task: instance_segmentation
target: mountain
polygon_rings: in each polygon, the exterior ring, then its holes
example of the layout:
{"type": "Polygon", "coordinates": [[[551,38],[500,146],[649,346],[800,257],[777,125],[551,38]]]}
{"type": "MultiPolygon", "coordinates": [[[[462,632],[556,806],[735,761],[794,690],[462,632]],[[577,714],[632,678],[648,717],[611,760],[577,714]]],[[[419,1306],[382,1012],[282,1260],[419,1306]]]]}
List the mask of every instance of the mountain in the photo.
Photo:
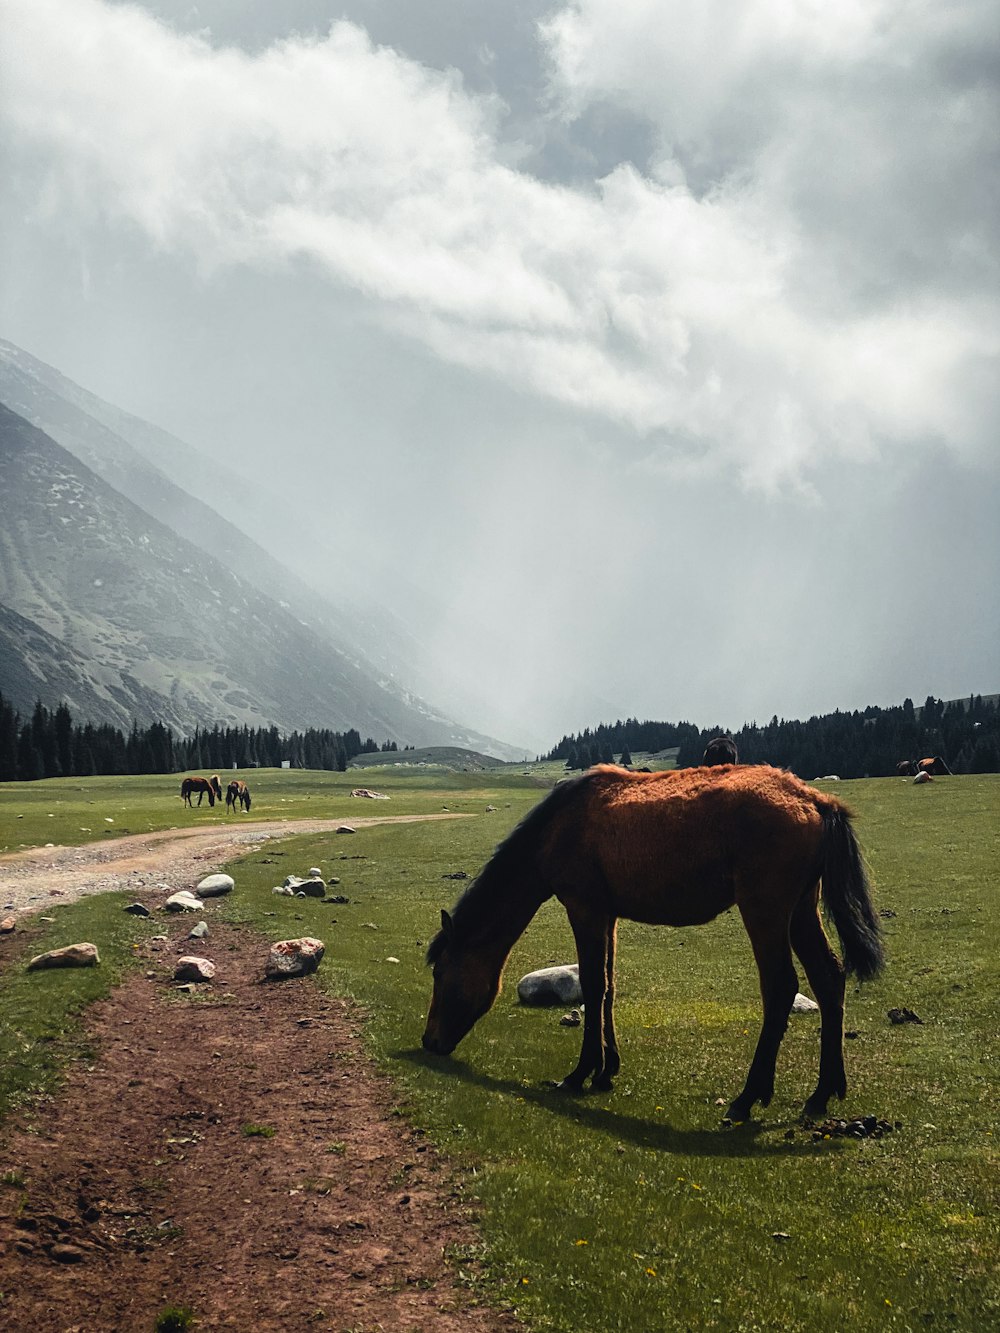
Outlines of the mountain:
{"type": "Polygon", "coordinates": [[[388,612],[376,605],[335,605],[303,581],[232,522],[183,489],[156,464],[193,478],[251,514],[255,506],[265,530],[283,526],[274,513],[267,515],[267,499],[231,470],[222,469],[171,435],[107,403],[10,342],[0,339],[0,401],[49,435],[115,489],[174,532],[211,554],[230,570],[281,605],[325,641],[338,658],[396,699],[396,711],[416,715],[416,722],[408,727],[406,739],[415,744],[417,734],[448,744],[466,744],[509,759],[520,759],[526,751],[458,723],[399,682],[409,661],[419,656],[404,627],[388,612]]]}
{"type": "MultiPolygon", "coordinates": [[[[401,595],[407,609],[406,621],[371,596],[327,596],[320,585],[359,589],[371,585],[370,572],[332,544],[313,519],[304,516],[302,503],[254,484],[239,472],[239,458],[218,459],[209,451],[199,451],[162,429],[107,402],[13,343],[0,338],[0,401],[49,435],[121,493],[183,537],[210,551],[216,558],[267,595],[287,604],[289,610],[410,708],[431,712],[452,728],[450,744],[464,736],[474,748],[515,760],[538,748],[537,743],[513,745],[447,721],[451,713],[488,718],[490,727],[517,738],[523,726],[518,718],[505,716],[501,701],[482,697],[458,665],[445,679],[438,664],[430,676],[423,665],[431,658],[440,664],[440,655],[428,653],[426,626],[435,622],[433,598],[411,586],[401,595]],[[449,712],[423,703],[423,698],[449,699],[449,712]]],[[[405,571],[393,571],[394,586],[405,586],[405,571]]]]}
{"type": "Polygon", "coordinates": [[[157,720],[187,733],[199,724],[275,725],[284,730],[327,727],[413,744],[456,744],[483,749],[474,734],[391,691],[277,601],[144,511],[25,419],[0,404],[0,491],[4,496],[4,517],[0,535],[0,690],[24,713],[39,696],[49,707],[64,698],[79,719],[125,726],[157,720]]]}

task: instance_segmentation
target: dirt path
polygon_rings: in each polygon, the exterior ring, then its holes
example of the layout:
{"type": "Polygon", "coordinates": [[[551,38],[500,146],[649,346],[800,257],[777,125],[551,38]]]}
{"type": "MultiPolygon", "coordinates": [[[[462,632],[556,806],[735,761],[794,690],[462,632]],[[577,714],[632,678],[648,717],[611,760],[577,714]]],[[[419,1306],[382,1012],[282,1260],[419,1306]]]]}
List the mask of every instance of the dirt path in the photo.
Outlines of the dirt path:
{"type": "MultiPolygon", "coordinates": [[[[140,892],[147,886],[174,890],[187,887],[225,862],[238,858],[268,839],[337,830],[345,820],[296,820],[282,819],[207,828],[174,828],[69,847],[34,848],[0,857],[0,911],[26,912],[36,910],[54,896],[70,902],[92,893],[122,890],[140,892]]],[[[351,827],[469,817],[461,814],[438,814],[360,818],[350,820],[351,827]]]]}
{"type": "MultiPolygon", "coordinates": [[[[308,979],[261,983],[265,946],[257,936],[222,923],[216,900],[204,904],[210,938],[195,947],[219,968],[214,983],[181,992],[171,983],[176,956],[193,951],[186,927],[170,919],[168,941],[142,945],[142,968],[88,1014],[87,1055],[72,1065],[61,1092],[0,1127],[0,1326],[51,1333],[152,1333],[157,1316],[169,1306],[190,1307],[200,1330],[296,1331],[322,1327],[342,1333],[516,1333],[514,1316],[477,1306],[456,1273],[474,1269],[475,1217],[459,1177],[395,1111],[392,1086],[376,1072],[359,1039],[359,1014],[308,979]]],[[[65,899],[124,886],[156,908],[161,884],[183,887],[263,838],[337,827],[329,821],[291,821],[227,829],[167,831],[81,848],[42,849],[0,862],[1,899],[26,912],[6,947],[26,956],[39,929],[30,914],[56,884],[65,899]]]]}

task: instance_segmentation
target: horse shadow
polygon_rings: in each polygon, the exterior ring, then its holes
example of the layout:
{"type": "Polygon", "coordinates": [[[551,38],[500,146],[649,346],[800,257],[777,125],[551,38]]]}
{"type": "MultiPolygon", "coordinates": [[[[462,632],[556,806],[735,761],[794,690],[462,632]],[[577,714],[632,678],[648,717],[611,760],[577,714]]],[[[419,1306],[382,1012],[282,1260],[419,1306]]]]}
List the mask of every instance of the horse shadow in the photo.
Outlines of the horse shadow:
{"type": "MultiPolygon", "coordinates": [[[[783,1128],[787,1131],[800,1124],[798,1118],[768,1123],[752,1120],[735,1125],[720,1124],[713,1128],[679,1129],[666,1122],[655,1122],[609,1107],[604,1099],[609,1095],[587,1091],[578,1093],[560,1090],[553,1086],[528,1085],[476,1071],[462,1061],[448,1058],[447,1062],[420,1049],[409,1048],[391,1052],[390,1057],[453,1078],[482,1090],[518,1098],[552,1114],[594,1130],[616,1141],[627,1142],[638,1148],[673,1154],[720,1158],[773,1157],[780,1158],[797,1157],[815,1154],[815,1144],[808,1138],[792,1138],[766,1143],[759,1142],[760,1133],[783,1128]]],[[[823,1145],[828,1150],[841,1151],[844,1144],[835,1140],[823,1145]]]]}

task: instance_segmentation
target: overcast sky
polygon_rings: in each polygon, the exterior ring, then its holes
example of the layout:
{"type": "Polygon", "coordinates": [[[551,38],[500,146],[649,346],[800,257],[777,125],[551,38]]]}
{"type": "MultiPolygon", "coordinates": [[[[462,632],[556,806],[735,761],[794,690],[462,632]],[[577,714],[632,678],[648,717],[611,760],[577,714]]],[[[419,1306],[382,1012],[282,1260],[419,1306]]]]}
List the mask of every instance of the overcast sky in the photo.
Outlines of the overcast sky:
{"type": "MultiPolygon", "coordinates": [[[[379,596],[406,616],[419,604],[429,671],[444,661],[484,699],[482,714],[462,719],[536,746],[598,721],[629,715],[726,724],[1000,688],[997,394],[998,31],[993,0],[701,0],[591,0],[501,3],[490,0],[147,0],[0,0],[0,171],[4,172],[0,332],[89,388],[299,500],[332,592],[349,591],[349,554],[376,572],[379,596]]],[[[440,705],[466,700],[441,677],[440,705]]]]}

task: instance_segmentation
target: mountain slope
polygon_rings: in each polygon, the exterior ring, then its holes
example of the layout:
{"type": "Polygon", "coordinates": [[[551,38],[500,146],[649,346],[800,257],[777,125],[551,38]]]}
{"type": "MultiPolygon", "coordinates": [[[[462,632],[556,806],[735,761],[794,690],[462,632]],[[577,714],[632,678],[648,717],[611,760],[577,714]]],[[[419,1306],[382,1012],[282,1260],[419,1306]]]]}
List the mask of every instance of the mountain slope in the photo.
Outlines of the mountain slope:
{"type": "MultiPolygon", "coordinates": [[[[166,432],[109,404],[14,344],[0,338],[0,401],[41,429],[115,489],[180,536],[206,551],[259,591],[276,600],[324,640],[341,661],[395,699],[399,712],[417,715],[417,730],[437,743],[462,745],[514,759],[521,758],[525,751],[464,726],[399,683],[418,654],[400,623],[377,606],[334,605],[210,506],[182,489],[167,472],[197,479],[247,513],[262,512],[262,497],[230,470],[224,470],[166,432]]],[[[416,742],[412,724],[407,739],[416,742]]]]}
{"type": "Polygon", "coordinates": [[[139,509],[47,436],[7,408],[0,406],[0,490],[6,498],[0,539],[0,604],[15,614],[4,619],[5,634],[23,643],[39,633],[34,650],[45,650],[46,636],[65,646],[60,666],[75,672],[88,664],[93,693],[104,700],[101,714],[88,719],[129,725],[133,716],[142,724],[158,719],[183,731],[208,723],[274,725],[286,730],[316,726],[357,729],[364,734],[418,744],[441,743],[441,725],[409,708],[272,599],[139,509]]]}

